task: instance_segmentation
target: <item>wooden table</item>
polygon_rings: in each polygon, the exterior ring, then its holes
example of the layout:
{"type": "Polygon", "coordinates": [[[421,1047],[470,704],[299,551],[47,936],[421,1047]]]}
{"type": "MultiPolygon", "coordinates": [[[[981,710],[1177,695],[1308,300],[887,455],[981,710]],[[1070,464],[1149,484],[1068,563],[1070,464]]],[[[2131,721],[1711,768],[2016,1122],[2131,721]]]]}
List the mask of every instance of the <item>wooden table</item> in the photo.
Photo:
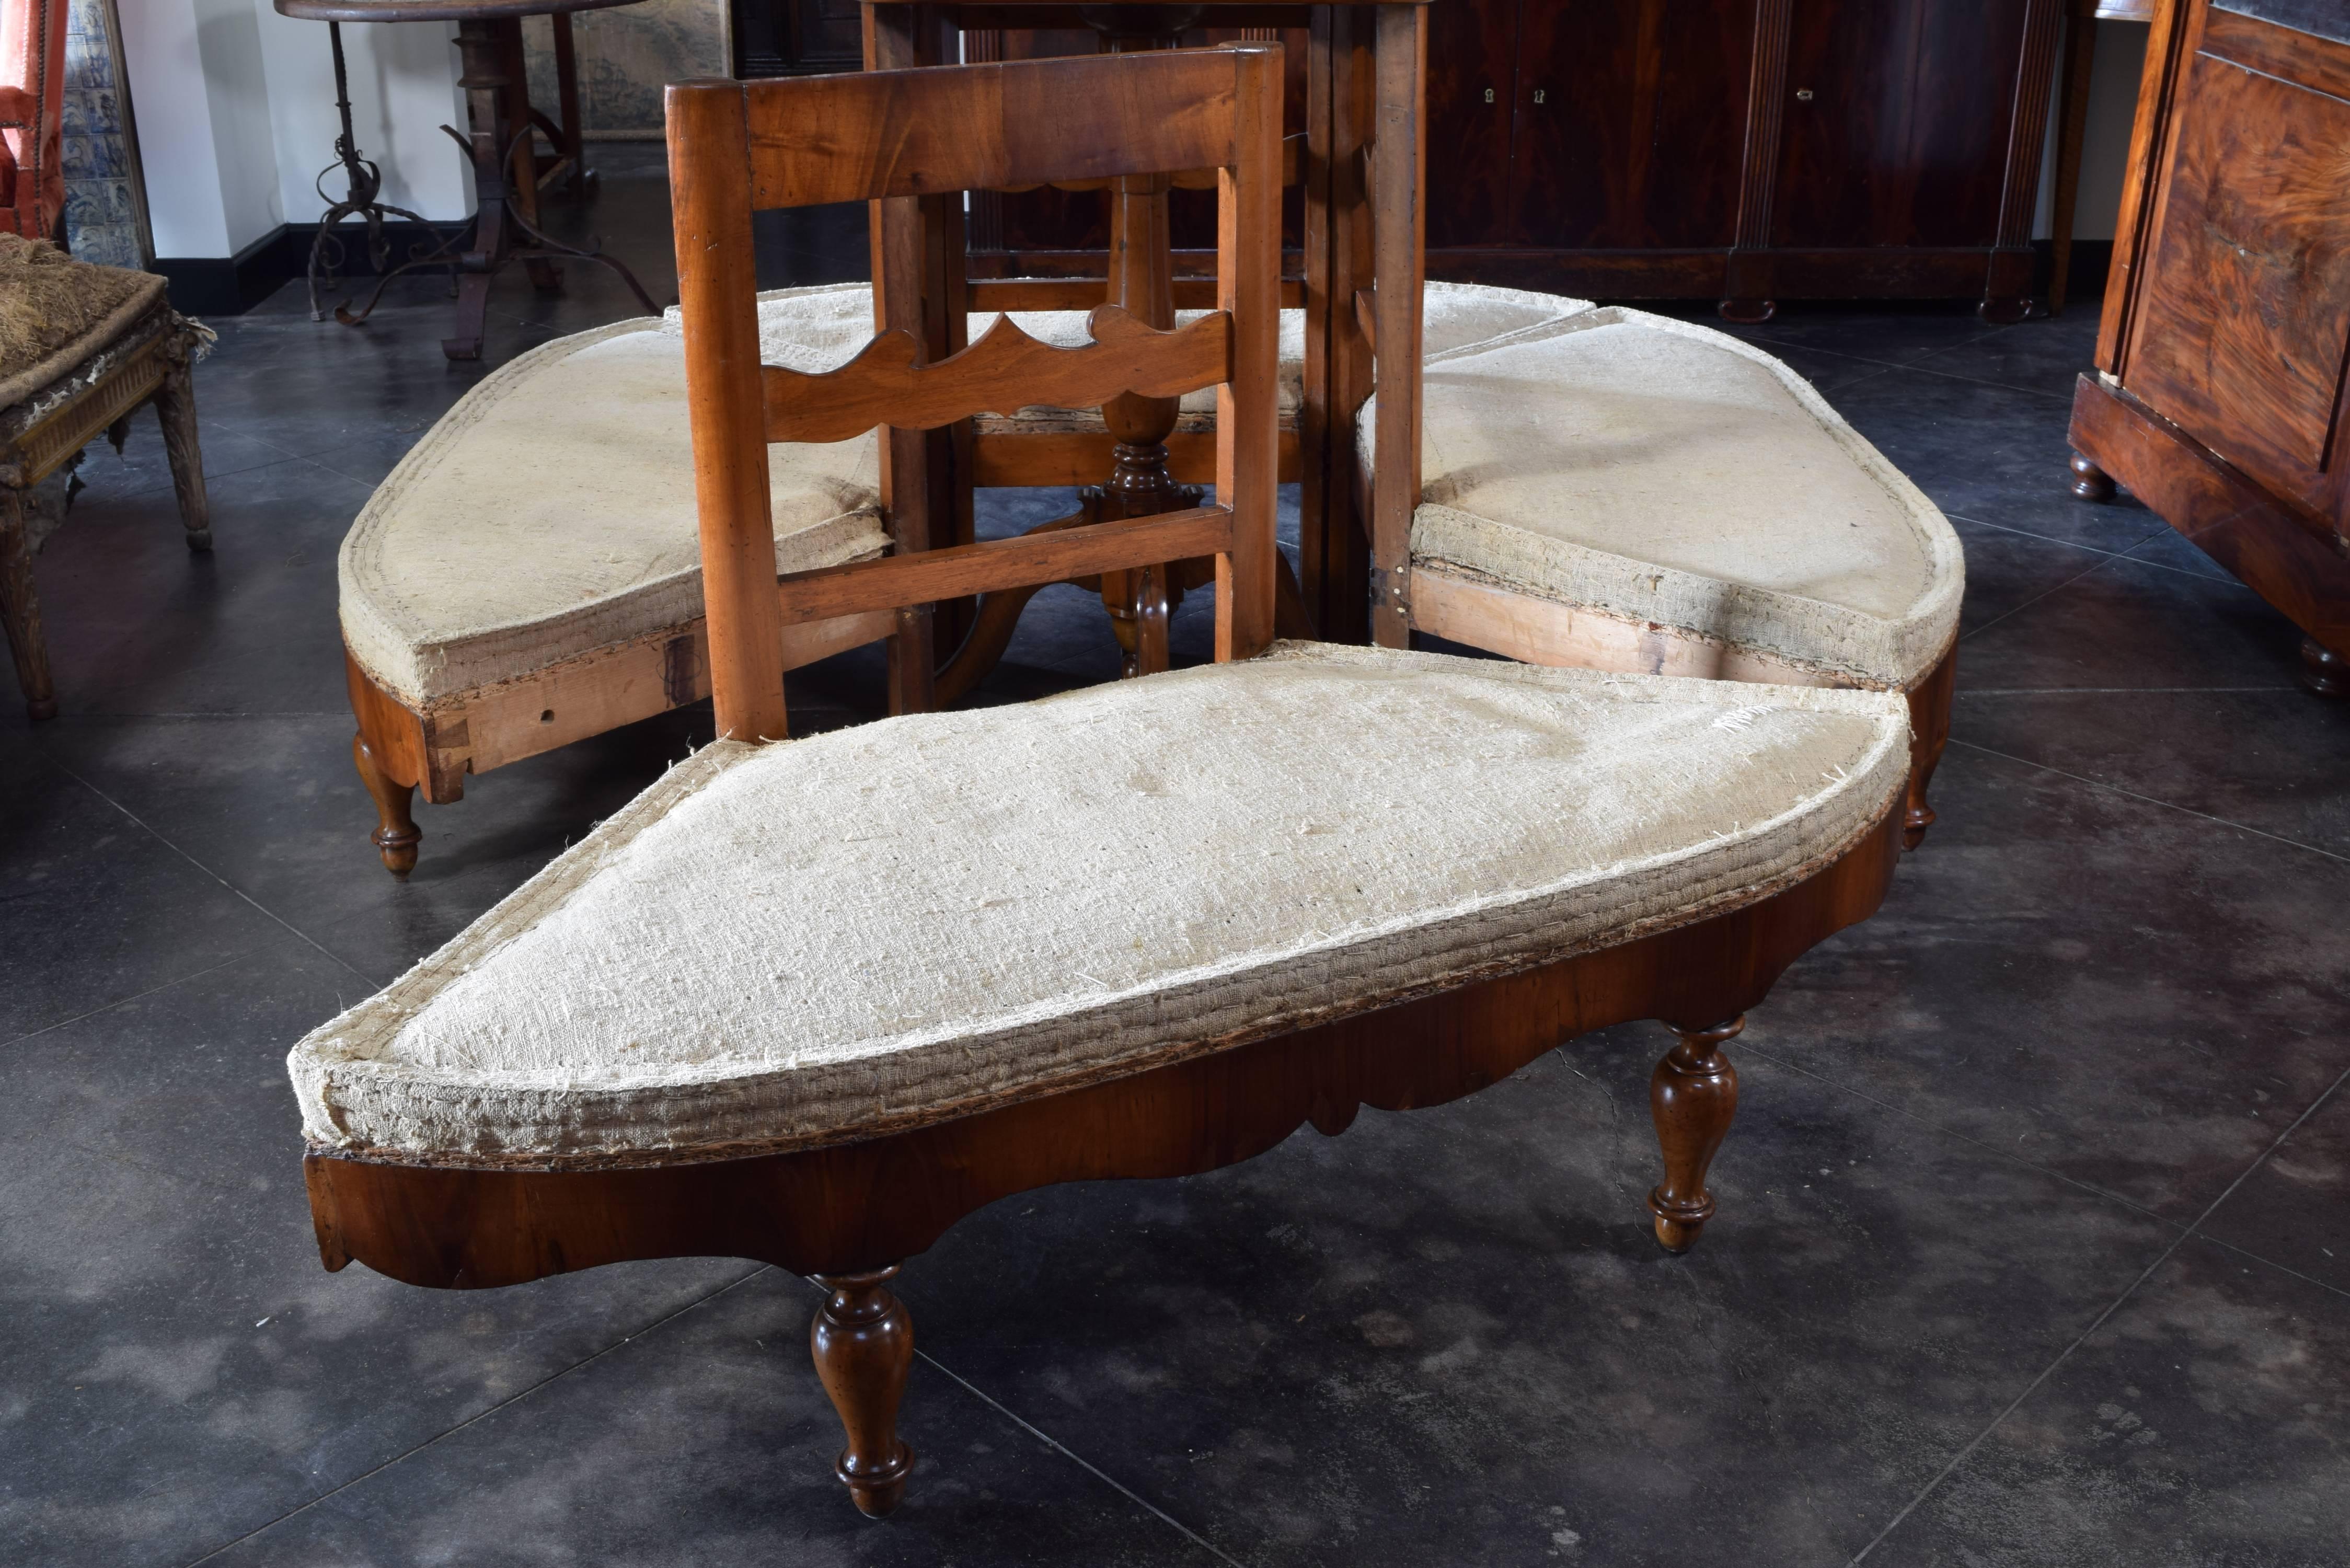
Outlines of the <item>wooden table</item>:
{"type": "MultiPolygon", "coordinates": [[[[1304,277],[1283,287],[1306,312],[1304,395],[1295,447],[1302,499],[1301,591],[1288,628],[1333,639],[1404,645],[1409,524],[1419,495],[1426,0],[1325,0],[1321,3],[1096,6],[1082,1],[864,0],[867,68],[903,68],[955,60],[962,32],[1095,26],[1108,49],[1161,47],[1190,27],[1308,28],[1306,121],[1297,174],[1304,192],[1304,277]],[[1410,369],[1380,387],[1376,437],[1379,472],[1367,518],[1358,500],[1355,421],[1374,389],[1372,342],[1392,346],[1388,362],[1410,369]],[[1378,156],[1374,146],[1404,148],[1403,156],[1378,156]]],[[[873,228],[878,327],[907,328],[935,359],[964,347],[967,311],[1070,309],[1115,301],[1153,324],[1171,325],[1176,306],[1192,304],[1199,282],[1175,278],[1167,223],[1170,172],[1115,182],[1106,277],[973,279],[966,275],[963,205],[939,198],[879,202],[873,228]]],[[[1109,436],[1064,441],[1048,460],[1035,438],[976,434],[968,423],[944,431],[888,431],[883,469],[884,497],[900,551],[967,540],[972,485],[1069,483],[1073,461],[1100,477],[1098,504],[1125,517],[1180,509],[1212,443],[1169,451],[1174,400],[1127,398],[1103,410],[1109,436]]],[[[935,701],[936,645],[989,619],[984,601],[975,612],[950,605],[942,638],[932,609],[907,612],[892,646],[892,709],[915,711],[935,701]]],[[[1127,578],[1100,584],[1137,669],[1162,659],[1166,592],[1184,587],[1127,578]]],[[[974,677],[949,661],[950,691],[974,677]]]]}
{"type": "Polygon", "coordinates": [[[567,174],[585,178],[569,14],[633,4],[637,0],[273,0],[276,10],[287,17],[335,22],[457,21],[463,72],[459,84],[467,92],[471,136],[460,139],[473,160],[478,203],[463,250],[455,241],[386,272],[366,307],[354,314],[338,307],[337,318],[350,326],[365,319],[392,277],[417,267],[451,266],[459,275],[456,332],[442,343],[452,361],[480,358],[488,289],[494,275],[510,261],[522,260],[536,287],[550,290],[561,287],[560,260],[593,261],[618,273],[650,315],[659,310],[631,272],[615,258],[552,240],[537,228],[541,183],[567,174]],[[555,27],[562,124],[559,128],[528,102],[520,19],[536,14],[551,16],[555,27]],[[544,130],[556,147],[556,157],[543,168],[534,147],[533,130],[544,130]]]}

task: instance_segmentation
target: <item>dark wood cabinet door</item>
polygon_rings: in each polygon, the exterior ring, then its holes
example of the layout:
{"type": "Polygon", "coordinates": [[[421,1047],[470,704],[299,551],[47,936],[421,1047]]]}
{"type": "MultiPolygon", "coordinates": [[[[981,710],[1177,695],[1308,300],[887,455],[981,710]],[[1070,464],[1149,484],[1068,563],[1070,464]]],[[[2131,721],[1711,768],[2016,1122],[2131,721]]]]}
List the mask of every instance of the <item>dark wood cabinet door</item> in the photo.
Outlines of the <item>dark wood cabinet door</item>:
{"type": "Polygon", "coordinates": [[[737,75],[749,78],[858,70],[862,65],[861,16],[858,0],[732,0],[737,75]]]}
{"type": "Polygon", "coordinates": [[[1978,247],[1995,242],[2028,0],[1973,0],[1965,4],[1929,4],[1920,0],[1794,0],[1773,240],[1779,246],[1807,249],[1869,246],[1978,247]]]}
{"type": "Polygon", "coordinates": [[[1517,226],[1510,200],[1513,111],[1518,100],[1520,10],[1564,9],[1569,0],[1442,0],[1430,7],[1427,87],[1428,147],[1426,244],[1431,248],[1507,245],[1526,243],[1517,226]]]}
{"type": "Polygon", "coordinates": [[[1754,34],[1756,0],[1523,0],[1516,62],[1516,130],[1511,197],[1513,231],[1533,245],[1573,249],[1727,247],[1734,238],[1754,34]]]}

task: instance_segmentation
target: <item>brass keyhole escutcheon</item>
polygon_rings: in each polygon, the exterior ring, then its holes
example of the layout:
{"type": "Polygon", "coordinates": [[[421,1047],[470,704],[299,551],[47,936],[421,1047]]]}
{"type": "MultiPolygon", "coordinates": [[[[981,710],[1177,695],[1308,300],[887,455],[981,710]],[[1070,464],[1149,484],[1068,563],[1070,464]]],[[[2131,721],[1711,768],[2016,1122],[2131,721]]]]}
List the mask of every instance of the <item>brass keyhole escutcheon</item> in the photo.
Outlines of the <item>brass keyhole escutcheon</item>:
{"type": "Polygon", "coordinates": [[[1534,91],[1533,100],[1537,106],[1545,103],[1545,90],[1537,88],[1534,91]]]}
{"type": "Polygon", "coordinates": [[[1484,89],[1483,98],[1485,102],[1491,104],[1496,102],[1496,90],[1490,87],[1484,89]]]}

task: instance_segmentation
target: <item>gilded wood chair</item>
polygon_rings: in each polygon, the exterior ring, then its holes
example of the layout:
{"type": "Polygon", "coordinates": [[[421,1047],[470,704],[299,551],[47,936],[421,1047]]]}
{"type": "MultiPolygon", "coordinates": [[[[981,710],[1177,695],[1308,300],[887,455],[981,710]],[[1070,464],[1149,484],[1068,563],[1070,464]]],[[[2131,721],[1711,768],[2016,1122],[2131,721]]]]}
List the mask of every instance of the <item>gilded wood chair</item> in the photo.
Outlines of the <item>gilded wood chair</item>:
{"type": "Polygon", "coordinates": [[[0,232],[0,312],[14,317],[5,339],[16,355],[0,352],[0,609],[28,714],[38,721],[58,711],[33,572],[33,499],[36,488],[74,462],[88,443],[107,433],[120,448],[134,412],[151,405],[160,422],[185,540],[191,552],[208,553],[213,545],[191,372],[213,335],[172,309],[161,276],[76,261],[46,243],[0,232]]]}
{"type": "Polygon", "coordinates": [[[1262,1153],[1306,1121],[1336,1135],[1364,1104],[1401,1110],[1489,1085],[1581,1030],[1659,1016],[1678,1031],[1652,1086],[1665,1174],[1648,1200],[1659,1241],[1685,1249],[1714,1211],[1704,1178],[1734,1110],[1737,1076],[1720,1049],[1788,962],[1880,901],[1896,858],[1907,718],[1888,695],[1616,676],[1273,639],[1278,49],[1261,47],[671,88],[667,100],[712,676],[721,740],[681,765],[399,983],[305,1037],[288,1059],[309,1147],[305,1168],[322,1259],[438,1288],[493,1287],[632,1258],[739,1254],[820,1277],[811,1352],[847,1434],[836,1472],[869,1515],[898,1505],[914,1457],[895,1431],[913,1330],[887,1282],[960,1217],[1010,1193],[1058,1181],[1199,1172],[1262,1153]],[[844,369],[813,376],[760,363],[749,236],[752,207],[864,199],[895,202],[1016,181],[1205,166],[1221,170],[1219,308],[1169,333],[1103,306],[1085,347],[1051,348],[1003,324],[958,357],[917,367],[911,339],[886,331],[844,369]],[[1214,504],[776,577],[766,450],[773,441],[851,441],[882,419],[917,431],[1021,403],[1218,389],[1214,504]],[[787,743],[778,651],[786,628],[1089,571],[1152,572],[1203,554],[1216,561],[1216,663],[1015,706],[905,716],[787,743]]]}

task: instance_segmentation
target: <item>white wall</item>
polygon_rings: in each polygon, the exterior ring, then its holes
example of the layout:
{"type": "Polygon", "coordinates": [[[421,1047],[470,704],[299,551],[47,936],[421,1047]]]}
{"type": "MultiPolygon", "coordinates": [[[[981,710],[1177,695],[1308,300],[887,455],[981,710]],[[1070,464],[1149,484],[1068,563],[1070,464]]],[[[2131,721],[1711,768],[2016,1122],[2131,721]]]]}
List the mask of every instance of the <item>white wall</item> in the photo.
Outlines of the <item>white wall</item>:
{"type": "MultiPolygon", "coordinates": [[[[327,25],[280,16],[266,0],[120,0],[126,61],[158,256],[171,258],[231,257],[287,222],[315,222],[326,210],[313,182],[332,159],[338,128],[327,25]]],[[[452,23],[349,24],[342,29],[360,153],[380,166],[385,181],[380,199],[445,223],[472,211],[471,174],[458,148],[437,127],[465,124],[452,23]]],[[[326,183],[336,196],[344,189],[339,173],[326,183]]]]}
{"type": "MultiPolygon", "coordinates": [[[[2144,23],[2087,23],[2097,29],[2074,230],[2075,239],[2100,241],[2113,239],[2149,29],[2144,23]]],[[[2034,237],[2045,239],[2052,235],[2057,146],[2063,109],[2060,79],[2052,101],[2034,237]]]]}

